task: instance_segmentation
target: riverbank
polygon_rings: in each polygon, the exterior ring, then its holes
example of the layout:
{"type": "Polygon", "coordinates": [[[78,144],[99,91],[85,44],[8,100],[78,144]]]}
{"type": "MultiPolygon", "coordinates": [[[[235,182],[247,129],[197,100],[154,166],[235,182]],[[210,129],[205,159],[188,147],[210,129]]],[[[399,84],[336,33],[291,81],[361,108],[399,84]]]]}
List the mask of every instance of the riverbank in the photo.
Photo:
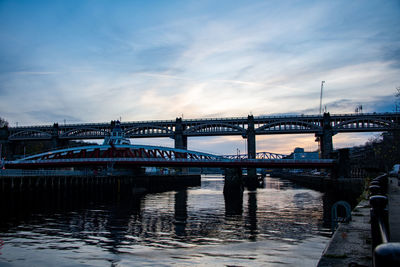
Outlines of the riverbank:
{"type": "Polygon", "coordinates": [[[370,214],[370,208],[368,200],[362,200],[352,212],[352,220],[347,223],[341,223],[335,232],[330,242],[324,251],[322,256],[318,264],[319,267],[332,266],[351,266],[352,263],[364,266],[372,266],[372,252],[371,237],[370,214]]]}
{"type": "MultiPolygon", "coordinates": [[[[373,266],[372,251],[371,222],[369,201],[363,199],[352,212],[352,221],[348,223],[342,223],[336,231],[329,244],[325,250],[318,265],[319,266],[349,266],[349,264],[354,263],[364,266],[373,266]]],[[[388,205],[390,242],[400,242],[400,229],[399,225],[400,215],[400,184],[397,177],[389,177],[388,190],[388,205]]]]}
{"type": "MultiPolygon", "coordinates": [[[[350,203],[353,208],[350,221],[345,223],[340,223],[323,253],[318,265],[323,267],[328,266],[352,266],[348,264],[357,264],[363,266],[372,266],[372,251],[371,236],[370,213],[370,206],[368,200],[364,199],[358,202],[357,197],[363,193],[365,186],[365,179],[359,178],[341,178],[333,179],[327,176],[295,175],[286,175],[284,174],[280,177],[294,182],[298,184],[318,190],[328,195],[332,194],[339,195],[341,199],[350,203]]],[[[326,211],[330,212],[324,218],[331,222],[331,210],[333,203],[327,203],[329,207],[326,211]]]]}

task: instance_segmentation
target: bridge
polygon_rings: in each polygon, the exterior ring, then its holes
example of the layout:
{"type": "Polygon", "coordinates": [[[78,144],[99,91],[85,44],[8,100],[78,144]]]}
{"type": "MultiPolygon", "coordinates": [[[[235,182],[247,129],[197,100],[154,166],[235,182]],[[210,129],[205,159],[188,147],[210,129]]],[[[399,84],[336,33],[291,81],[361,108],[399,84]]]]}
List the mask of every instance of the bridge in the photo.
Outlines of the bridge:
{"type": "MultiPolygon", "coordinates": [[[[327,112],[322,115],[262,116],[253,116],[232,118],[188,119],[177,118],[175,120],[122,122],[120,126],[126,138],[141,138],[166,137],[175,139],[175,148],[182,149],[187,149],[188,137],[238,135],[247,139],[248,159],[256,159],[256,135],[287,134],[314,134],[320,145],[321,154],[322,158],[329,158],[333,148],[332,138],[336,133],[357,132],[378,132],[400,130],[400,113],[377,113],[355,114],[340,114],[332,115],[327,112]]],[[[7,144],[29,140],[52,140],[56,148],[65,140],[73,140],[102,139],[109,136],[115,125],[115,120],[110,123],[59,124],[39,126],[25,126],[4,128],[0,130],[0,142],[7,144]]]]}
{"type": "Polygon", "coordinates": [[[6,169],[49,169],[71,167],[82,167],[86,168],[90,167],[119,168],[135,168],[144,166],[161,167],[207,167],[230,168],[332,168],[336,162],[332,159],[303,160],[285,159],[284,155],[265,152],[257,153],[257,159],[249,159],[245,155],[225,156],[221,156],[194,151],[164,147],[139,145],[119,144],[114,144],[109,144],[86,146],[56,150],[42,153],[26,157],[18,160],[10,161],[6,161],[3,163],[6,169]]]}
{"type": "MultiPolygon", "coordinates": [[[[226,168],[224,191],[229,192],[234,191],[241,188],[241,184],[242,168],[247,168],[247,184],[253,188],[258,184],[258,180],[256,172],[256,168],[318,168],[332,169],[338,162],[331,159],[303,160],[287,159],[284,155],[264,152],[255,154],[259,158],[249,158],[245,155],[227,156],[221,156],[183,149],[156,146],[136,145],[131,145],[129,139],[124,136],[124,132],[119,122],[116,122],[109,136],[105,137],[103,145],[89,145],[55,150],[41,153],[11,161],[0,160],[0,168],[11,169],[62,170],[66,168],[76,168],[79,170],[106,170],[112,173],[114,169],[125,170],[140,173],[142,167],[176,167],[180,168],[193,167],[207,167],[226,168]]],[[[4,172],[0,170],[0,174],[4,172]]]]}

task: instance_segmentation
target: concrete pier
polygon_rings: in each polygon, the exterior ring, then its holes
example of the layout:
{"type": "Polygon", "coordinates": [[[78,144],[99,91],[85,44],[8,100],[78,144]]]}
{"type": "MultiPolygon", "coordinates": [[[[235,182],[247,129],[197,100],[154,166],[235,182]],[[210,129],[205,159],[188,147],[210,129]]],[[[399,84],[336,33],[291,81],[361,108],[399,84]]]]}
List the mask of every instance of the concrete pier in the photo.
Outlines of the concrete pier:
{"type": "Polygon", "coordinates": [[[235,215],[242,214],[243,208],[243,190],[244,192],[243,183],[243,179],[242,172],[241,168],[227,168],[225,171],[225,176],[224,187],[223,191],[225,202],[225,209],[227,215],[235,215]]]}
{"type": "MultiPolygon", "coordinates": [[[[249,115],[247,121],[248,119],[248,127],[246,131],[247,144],[248,156],[249,159],[255,159],[256,157],[256,135],[255,128],[254,119],[253,115],[249,115]]],[[[246,187],[250,190],[254,190],[257,188],[258,182],[257,177],[257,173],[255,168],[247,168],[247,175],[245,178],[245,183],[246,187]]]]}

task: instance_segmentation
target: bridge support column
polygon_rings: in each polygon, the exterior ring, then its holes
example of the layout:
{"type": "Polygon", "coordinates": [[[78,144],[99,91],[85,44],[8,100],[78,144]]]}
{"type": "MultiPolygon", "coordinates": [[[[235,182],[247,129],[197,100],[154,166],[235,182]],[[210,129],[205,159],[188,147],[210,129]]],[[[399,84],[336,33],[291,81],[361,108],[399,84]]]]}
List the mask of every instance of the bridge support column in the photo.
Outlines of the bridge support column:
{"type": "Polygon", "coordinates": [[[226,215],[237,215],[242,214],[243,208],[243,183],[242,172],[241,168],[226,168],[225,171],[225,177],[223,193],[224,193],[225,205],[226,215]]]}
{"type": "Polygon", "coordinates": [[[59,127],[58,123],[54,123],[53,125],[52,134],[51,143],[52,141],[52,147],[53,149],[57,148],[61,146],[61,140],[59,138],[59,127]]]}
{"type": "Polygon", "coordinates": [[[175,144],[175,148],[182,149],[187,149],[187,136],[186,136],[183,134],[184,130],[184,126],[182,123],[182,118],[176,118],[175,132],[174,135],[175,144]]]}
{"type": "Polygon", "coordinates": [[[4,157],[8,160],[11,160],[15,158],[16,153],[17,149],[17,145],[15,141],[9,141],[5,143],[5,148],[3,148],[4,154],[2,154],[3,159],[4,157]]]}
{"type": "MultiPolygon", "coordinates": [[[[187,135],[186,137],[183,133],[185,128],[182,122],[182,118],[176,118],[176,122],[174,136],[174,140],[175,142],[174,147],[178,149],[182,149],[187,150],[187,135]]],[[[181,168],[181,172],[182,174],[186,174],[188,173],[188,169],[186,168],[181,168]]]]}
{"type": "Polygon", "coordinates": [[[330,158],[333,151],[333,143],[332,138],[334,134],[332,129],[330,115],[329,113],[324,113],[324,115],[322,123],[322,133],[316,134],[317,139],[315,139],[319,142],[320,152],[320,157],[323,158],[330,158]]]}
{"type": "Polygon", "coordinates": [[[187,189],[182,189],[184,190],[180,190],[175,193],[175,203],[174,207],[175,209],[174,216],[175,222],[174,220],[175,228],[175,234],[178,236],[185,236],[186,232],[186,227],[188,215],[187,208],[187,200],[188,198],[187,189]]]}
{"type": "MultiPolygon", "coordinates": [[[[255,159],[256,157],[256,136],[254,122],[254,118],[251,114],[248,117],[248,126],[246,134],[247,142],[247,150],[248,158],[251,159],[255,159]]],[[[256,168],[247,168],[247,176],[245,181],[245,185],[251,190],[255,190],[257,188],[258,182],[257,177],[256,168]]]]}
{"type": "Polygon", "coordinates": [[[11,155],[9,155],[9,142],[11,141],[8,141],[9,135],[8,127],[7,126],[3,126],[5,127],[0,128],[0,160],[5,157],[10,158],[11,155]]]}
{"type": "Polygon", "coordinates": [[[256,139],[254,121],[254,117],[251,115],[249,115],[248,118],[248,128],[246,134],[247,142],[248,158],[251,159],[255,159],[256,157],[256,139]]]}
{"type": "Polygon", "coordinates": [[[8,144],[7,140],[0,140],[0,162],[5,156],[6,158],[6,154],[7,142],[8,144]]]}
{"type": "Polygon", "coordinates": [[[332,169],[332,174],[330,175],[334,178],[350,178],[351,176],[351,170],[350,163],[349,150],[348,148],[338,149],[338,162],[336,168],[332,169]]]}

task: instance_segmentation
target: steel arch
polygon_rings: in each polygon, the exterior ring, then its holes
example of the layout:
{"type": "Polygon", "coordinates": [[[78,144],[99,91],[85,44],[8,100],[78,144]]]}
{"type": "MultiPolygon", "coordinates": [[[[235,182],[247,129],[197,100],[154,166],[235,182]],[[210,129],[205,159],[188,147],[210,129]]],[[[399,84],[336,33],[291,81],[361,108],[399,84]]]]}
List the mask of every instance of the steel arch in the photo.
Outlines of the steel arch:
{"type": "MultiPolygon", "coordinates": [[[[282,120],[280,121],[274,121],[270,123],[268,123],[260,127],[255,129],[256,133],[260,133],[265,131],[270,132],[277,131],[281,131],[281,129],[277,130],[266,130],[276,126],[301,126],[306,127],[306,130],[311,130],[314,132],[322,131],[322,127],[319,125],[299,120],[295,121],[291,120],[282,120]]],[[[305,129],[292,129],[295,130],[301,131],[305,129]]]]}
{"type": "Polygon", "coordinates": [[[104,137],[110,135],[110,132],[102,129],[90,128],[84,127],[86,128],[75,128],[67,131],[62,134],[59,135],[60,138],[76,137],[81,136],[95,136],[104,137]],[[101,134],[94,134],[96,135],[90,134],[82,134],[85,133],[94,133],[92,132],[103,133],[103,135],[101,134]]]}
{"type": "MultiPolygon", "coordinates": [[[[183,133],[186,134],[200,133],[201,131],[199,130],[211,129],[209,128],[216,127],[225,128],[229,128],[233,130],[238,130],[236,131],[229,131],[232,132],[237,132],[243,134],[247,133],[246,132],[246,129],[242,128],[242,127],[226,123],[216,122],[209,122],[211,123],[207,123],[194,126],[191,127],[186,129],[183,133]]],[[[214,131],[209,131],[212,132],[214,131]]]]}
{"type": "Polygon", "coordinates": [[[31,139],[51,139],[52,137],[52,135],[50,133],[42,131],[29,129],[27,130],[19,131],[9,136],[9,140],[15,140],[24,139],[22,140],[31,139]],[[28,133],[30,134],[25,135],[23,134],[28,133]],[[21,136],[21,138],[17,138],[20,136],[21,136]]]}
{"type": "Polygon", "coordinates": [[[162,130],[153,134],[169,134],[172,136],[174,133],[174,131],[168,128],[160,126],[154,125],[141,125],[139,126],[135,126],[124,130],[125,137],[130,138],[128,137],[133,137],[136,135],[134,134],[140,135],[142,135],[138,132],[143,131],[143,134],[147,134],[145,135],[152,134],[148,131],[150,130],[154,130],[154,129],[158,130],[162,130]]]}
{"type": "Polygon", "coordinates": [[[385,128],[390,129],[398,127],[400,127],[397,123],[394,122],[381,119],[372,119],[374,118],[361,119],[357,118],[355,119],[348,120],[341,122],[333,127],[333,129],[337,130],[338,129],[344,129],[349,128],[347,129],[366,128],[371,128],[370,126],[366,127],[363,126],[364,123],[373,123],[371,124],[379,126],[374,128],[379,128],[383,126],[385,128]],[[344,127],[347,125],[353,125],[353,127],[344,127]],[[359,124],[361,124],[361,127],[358,127],[359,124]],[[354,125],[358,125],[355,128],[354,125]]]}

